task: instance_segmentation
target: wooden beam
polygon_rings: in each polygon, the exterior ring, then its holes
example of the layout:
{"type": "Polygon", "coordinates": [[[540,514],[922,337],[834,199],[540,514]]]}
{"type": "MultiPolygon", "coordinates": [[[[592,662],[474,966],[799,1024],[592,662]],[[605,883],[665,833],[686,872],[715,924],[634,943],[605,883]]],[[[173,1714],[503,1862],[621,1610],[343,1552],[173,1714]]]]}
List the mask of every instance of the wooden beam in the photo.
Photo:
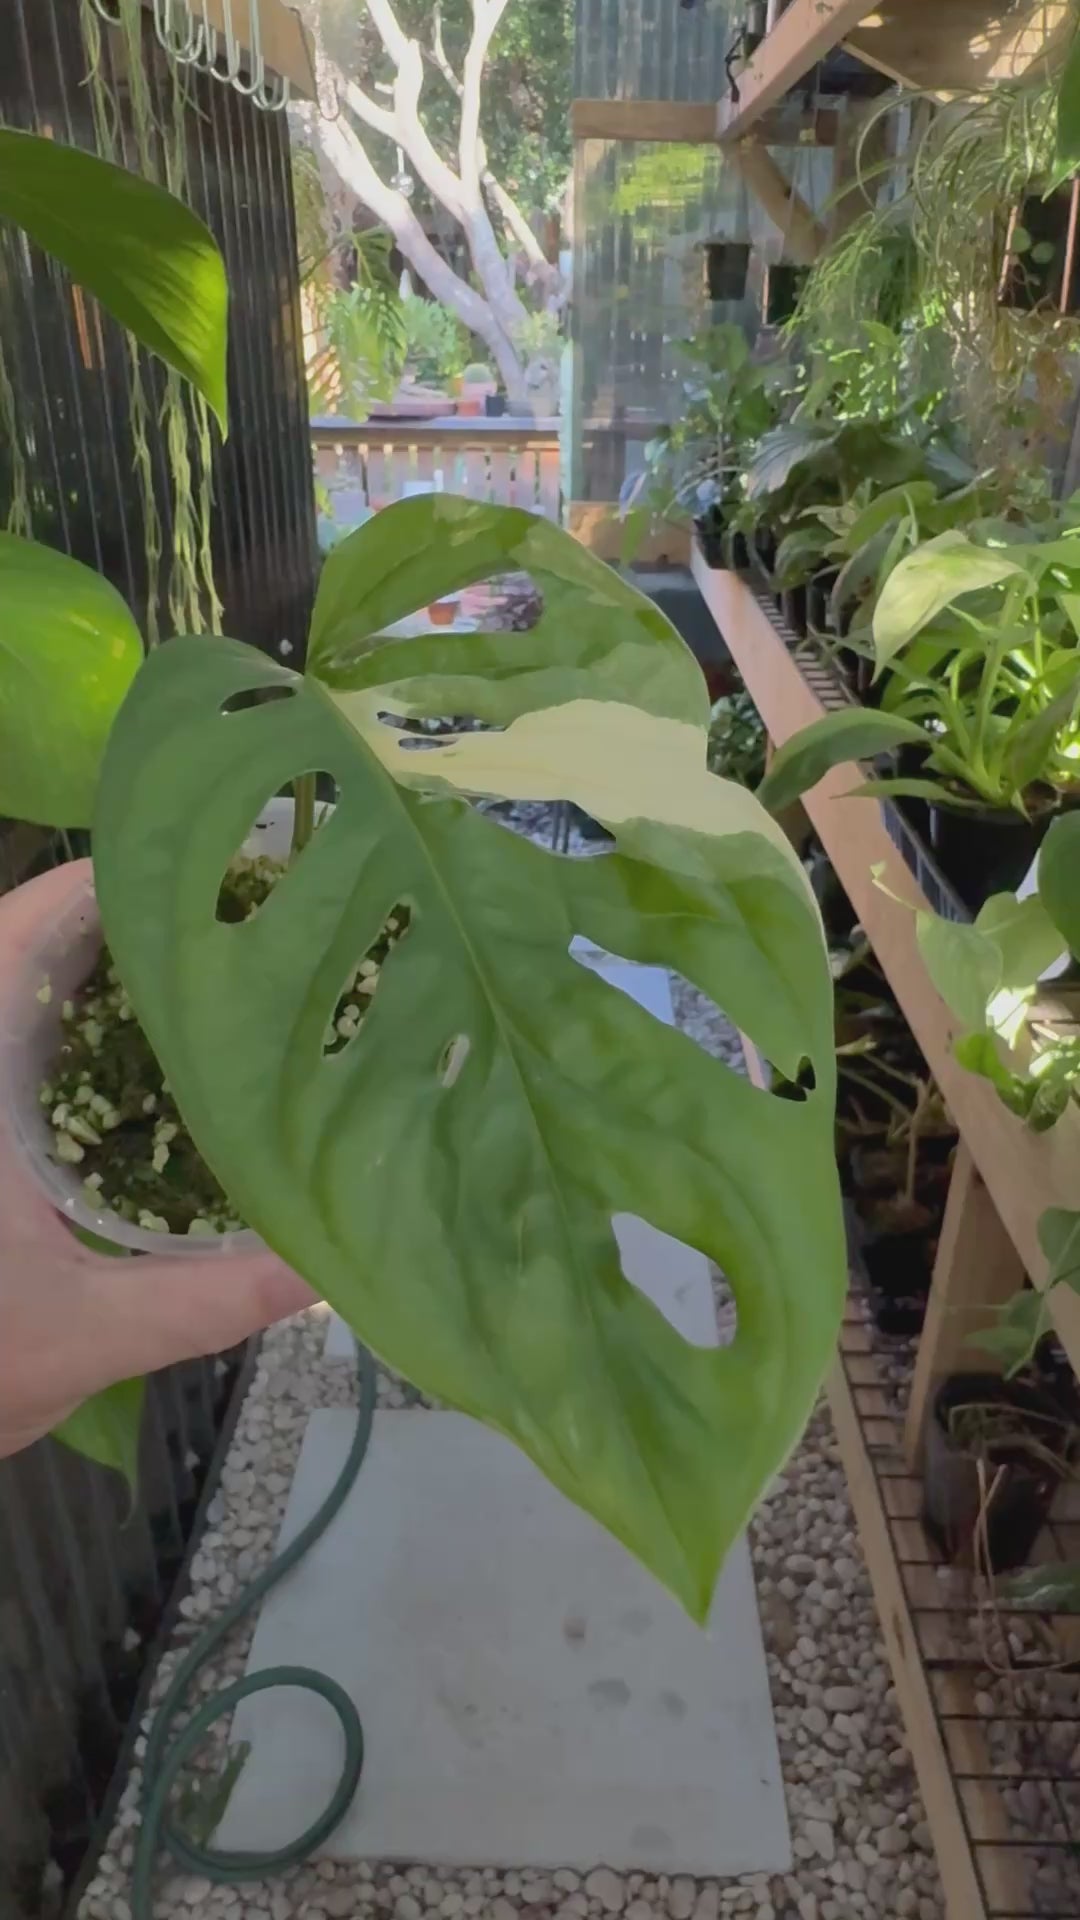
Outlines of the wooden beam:
{"type": "MultiPolygon", "coordinates": [[[[597,139],[636,142],[661,141],[671,143],[710,144],[718,138],[718,108],[712,103],[687,103],[663,101],[581,99],[572,102],[570,112],[571,134],[575,141],[597,139]]],[[[783,104],[763,116],[755,131],[764,144],[779,146],[809,144],[831,148],[838,139],[841,115],[831,107],[807,111],[783,104]]]]}
{"type": "Polygon", "coordinates": [[[792,0],[737,77],[738,103],[729,98],[719,104],[718,136],[725,144],[744,137],[768,109],[773,106],[864,16],[873,11],[872,0],[792,0]]]}
{"type": "Polygon", "coordinates": [[[970,1335],[996,1322],[997,1311],[1024,1283],[1024,1270],[965,1142],[960,1141],[950,1184],[925,1322],[919,1341],[905,1429],[905,1452],[913,1469],[920,1466],[926,1418],[933,1394],[943,1378],[955,1372],[995,1371],[992,1361],[969,1340],[970,1335]]]}
{"type": "Polygon", "coordinates": [[[731,149],[731,157],[760,206],[783,236],[783,258],[799,265],[812,265],[827,244],[825,229],[790,183],[769,151],[755,138],[740,142],[731,149]]]}
{"type": "Polygon", "coordinates": [[[570,112],[571,133],[574,141],[592,139],[707,144],[715,141],[717,134],[717,108],[713,102],[696,103],[640,100],[604,100],[583,98],[572,101],[570,112]]]}
{"type": "MultiPolygon", "coordinates": [[[[311,100],[317,95],[312,55],[306,29],[293,6],[283,4],[283,0],[258,0],[258,15],[261,50],[268,70],[289,80],[293,92],[311,100]]],[[[232,30],[239,45],[249,52],[251,45],[251,7],[254,0],[231,0],[232,30]]],[[[226,0],[204,0],[205,15],[223,38],[226,27],[226,0]]],[[[142,0],[147,9],[153,4],[153,0],[142,0]]]]}
{"type": "Polygon", "coordinates": [[[942,1882],[948,1920],[987,1920],[987,1911],[968,1840],[959,1793],[948,1762],[929,1680],[922,1661],[917,1631],[875,1473],[860,1426],[854,1396],[839,1358],[827,1383],[828,1398],[866,1564],[872,1584],[883,1637],[918,1776],[942,1882]]]}
{"type": "Polygon", "coordinates": [[[844,40],[845,47],[865,63],[898,83],[944,93],[975,90],[1020,77],[1067,29],[1072,10],[1069,0],[1015,0],[1003,6],[999,0],[888,0],[866,16],[844,40]]]}

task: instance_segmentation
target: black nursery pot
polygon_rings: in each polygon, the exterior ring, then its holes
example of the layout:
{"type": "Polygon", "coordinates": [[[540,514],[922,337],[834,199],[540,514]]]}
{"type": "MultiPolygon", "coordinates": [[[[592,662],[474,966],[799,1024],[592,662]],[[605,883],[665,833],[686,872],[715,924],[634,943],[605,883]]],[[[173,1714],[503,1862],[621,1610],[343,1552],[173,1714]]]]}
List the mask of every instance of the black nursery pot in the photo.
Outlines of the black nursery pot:
{"type": "Polygon", "coordinates": [[[791,318],[795,310],[810,268],[789,263],[780,263],[767,266],[763,296],[763,321],[766,326],[778,327],[791,318]]]}
{"type": "Polygon", "coordinates": [[[876,1326],[883,1334],[914,1337],[922,1330],[932,1275],[931,1241],[927,1235],[907,1234],[884,1234],[863,1243],[861,1257],[868,1281],[871,1311],[876,1326]]]}
{"type": "Polygon", "coordinates": [[[782,589],[778,597],[779,610],[786,623],[798,637],[805,638],[808,624],[808,590],[804,582],[792,587],[782,589]]]}
{"type": "Polygon", "coordinates": [[[489,418],[496,418],[503,417],[506,413],[507,402],[505,394],[497,394],[493,395],[487,394],[485,398],[485,416],[489,418]]]}
{"type": "MultiPolygon", "coordinates": [[[[947,1418],[954,1407],[980,1402],[1016,1408],[1021,1414],[1057,1414],[1059,1410],[1051,1397],[994,1375],[962,1374],[952,1376],[939,1387],[927,1425],[923,1489],[923,1520],[928,1532],[951,1562],[969,1565],[976,1564],[976,1532],[983,1498],[977,1459],[950,1443],[947,1418]]],[[[1052,1467],[1034,1460],[1019,1445],[1013,1458],[1001,1447],[985,1468],[987,1488],[997,1482],[985,1515],[985,1550],[993,1572],[1001,1572],[1025,1563],[1046,1520],[1059,1477],[1052,1467]]]]}
{"type": "Polygon", "coordinates": [[[941,872],[973,914],[995,893],[1015,890],[1029,870],[1053,816],[1051,808],[1029,820],[1012,809],[956,809],[930,804],[930,842],[941,872]]]}
{"type": "Polygon", "coordinates": [[[707,296],[711,302],[740,301],[745,297],[751,249],[749,243],[723,242],[707,242],[704,251],[707,296]]]}
{"type": "Polygon", "coordinates": [[[711,507],[695,518],[694,525],[706,564],[713,569],[733,569],[740,572],[750,566],[750,553],[745,536],[740,532],[728,535],[722,509],[711,507]]]}

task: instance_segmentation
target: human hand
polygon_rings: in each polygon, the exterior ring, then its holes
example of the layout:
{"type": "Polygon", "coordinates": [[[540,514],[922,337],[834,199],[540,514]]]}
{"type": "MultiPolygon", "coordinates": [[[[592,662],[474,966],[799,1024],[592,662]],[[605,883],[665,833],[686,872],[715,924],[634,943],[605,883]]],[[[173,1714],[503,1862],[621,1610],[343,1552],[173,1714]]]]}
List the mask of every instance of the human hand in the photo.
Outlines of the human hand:
{"type": "MultiPolygon", "coordinates": [[[[313,1302],[308,1286],[267,1249],[212,1258],[150,1255],[124,1260],[96,1253],[76,1240],[29,1173],[5,1122],[0,1119],[0,1456],[19,1450],[47,1432],[90,1395],[122,1379],[230,1347],[266,1325],[313,1302]]],[[[26,958],[43,924],[55,919],[76,887],[84,883],[89,862],[81,861],[52,870],[0,899],[0,1028],[21,1018],[16,998],[25,974],[26,958]]]]}

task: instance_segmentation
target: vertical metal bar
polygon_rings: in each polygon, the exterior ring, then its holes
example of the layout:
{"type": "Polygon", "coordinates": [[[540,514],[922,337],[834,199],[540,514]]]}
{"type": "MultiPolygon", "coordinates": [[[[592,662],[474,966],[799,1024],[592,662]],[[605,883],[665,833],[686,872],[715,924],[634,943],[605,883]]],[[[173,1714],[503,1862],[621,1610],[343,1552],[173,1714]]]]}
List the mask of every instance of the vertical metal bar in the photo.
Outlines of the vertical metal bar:
{"type": "MultiPolygon", "coordinates": [[[[283,485],[285,468],[280,456],[283,443],[282,424],[274,396],[275,373],[285,368],[278,298],[276,233],[268,217],[270,209],[263,150],[272,130],[271,123],[276,116],[249,110],[246,100],[241,111],[246,175],[248,183],[248,214],[252,243],[263,266],[264,295],[257,333],[259,375],[268,424],[267,454],[270,479],[270,507],[275,543],[273,574],[277,601],[276,632],[273,638],[274,650],[288,623],[288,601],[287,507],[283,485]]],[[[272,641],[268,633],[263,643],[272,641]]]]}
{"type": "Polygon", "coordinates": [[[246,357],[249,372],[263,534],[260,571],[262,591],[260,629],[265,634],[270,601],[267,589],[270,574],[276,563],[279,532],[274,487],[273,465],[270,458],[273,425],[263,373],[265,366],[265,336],[261,324],[262,316],[253,296],[266,277],[258,256],[251,210],[254,187],[247,122],[258,109],[229,89],[224,89],[230,109],[232,157],[231,182],[235,196],[237,170],[241,171],[248,216],[237,221],[249,332],[246,357]]]}
{"type": "MultiPolygon", "coordinates": [[[[80,419],[85,445],[89,447],[93,437],[110,466],[114,495],[112,511],[109,515],[109,529],[118,542],[122,561],[124,594],[131,604],[136,603],[136,583],[117,453],[118,437],[114,420],[109,381],[104,363],[104,334],[109,323],[91,299],[88,311],[95,343],[102,352],[102,360],[96,380],[79,378],[77,369],[76,388],[87,388],[96,401],[93,436],[87,431],[86,418],[80,419]]],[[[56,10],[56,0],[47,0],[67,138],[70,143],[95,147],[94,138],[80,139],[76,134],[71,105],[72,91],[65,68],[64,50],[56,10]]],[[[69,56],[78,59],[82,52],[81,36],[73,8],[67,6],[64,19],[66,45],[69,56]]],[[[79,131],[88,132],[83,121],[79,131]]],[[[80,80],[79,90],[86,84],[80,80]]]]}
{"type": "Polygon", "coordinates": [[[281,373],[288,401],[288,429],[283,448],[287,458],[288,490],[292,502],[291,525],[293,564],[297,587],[288,637],[299,655],[310,618],[313,578],[312,562],[316,547],[313,475],[308,398],[304,361],[297,264],[298,253],[288,123],[281,115],[274,116],[268,132],[273,161],[270,183],[271,202],[278,208],[279,221],[275,238],[275,280],[281,291],[282,341],[281,373]]]}

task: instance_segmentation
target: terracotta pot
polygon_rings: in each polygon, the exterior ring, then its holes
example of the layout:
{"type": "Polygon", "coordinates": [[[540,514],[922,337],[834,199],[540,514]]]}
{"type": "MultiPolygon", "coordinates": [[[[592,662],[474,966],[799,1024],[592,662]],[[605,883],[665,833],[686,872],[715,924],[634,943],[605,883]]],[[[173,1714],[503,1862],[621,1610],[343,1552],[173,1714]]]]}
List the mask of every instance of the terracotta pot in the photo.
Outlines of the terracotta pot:
{"type": "Polygon", "coordinates": [[[427,611],[432,625],[444,627],[452,625],[459,611],[459,602],[455,599],[445,599],[429,604],[427,611]]]}

